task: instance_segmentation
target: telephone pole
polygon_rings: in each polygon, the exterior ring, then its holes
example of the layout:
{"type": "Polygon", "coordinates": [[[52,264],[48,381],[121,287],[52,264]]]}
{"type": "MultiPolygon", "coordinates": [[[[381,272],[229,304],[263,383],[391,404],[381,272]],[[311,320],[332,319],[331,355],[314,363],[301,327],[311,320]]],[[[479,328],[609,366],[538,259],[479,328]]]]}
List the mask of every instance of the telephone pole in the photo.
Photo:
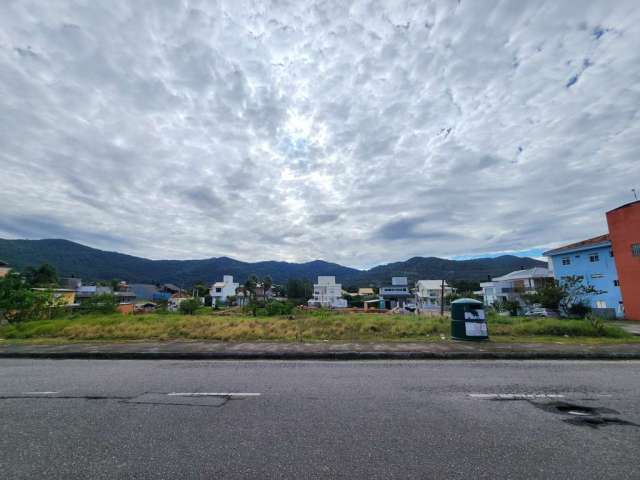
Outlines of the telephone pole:
{"type": "Polygon", "coordinates": [[[444,297],[445,285],[445,281],[443,278],[441,285],[441,307],[440,305],[441,316],[444,316],[444,297]]]}

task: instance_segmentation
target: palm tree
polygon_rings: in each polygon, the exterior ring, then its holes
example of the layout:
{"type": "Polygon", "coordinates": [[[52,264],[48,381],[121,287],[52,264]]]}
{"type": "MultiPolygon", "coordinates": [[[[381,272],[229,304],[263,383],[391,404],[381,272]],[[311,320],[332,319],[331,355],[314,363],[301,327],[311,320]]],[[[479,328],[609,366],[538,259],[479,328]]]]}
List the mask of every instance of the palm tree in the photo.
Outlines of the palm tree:
{"type": "Polygon", "coordinates": [[[256,288],[258,283],[258,277],[255,275],[250,275],[244,284],[245,294],[248,293],[249,297],[250,304],[252,308],[252,312],[253,316],[256,316],[256,309],[257,307],[255,299],[256,288]]]}
{"type": "Polygon", "coordinates": [[[271,289],[273,285],[273,282],[271,277],[269,276],[265,276],[262,281],[263,291],[263,300],[265,304],[267,300],[267,291],[271,289]]]}

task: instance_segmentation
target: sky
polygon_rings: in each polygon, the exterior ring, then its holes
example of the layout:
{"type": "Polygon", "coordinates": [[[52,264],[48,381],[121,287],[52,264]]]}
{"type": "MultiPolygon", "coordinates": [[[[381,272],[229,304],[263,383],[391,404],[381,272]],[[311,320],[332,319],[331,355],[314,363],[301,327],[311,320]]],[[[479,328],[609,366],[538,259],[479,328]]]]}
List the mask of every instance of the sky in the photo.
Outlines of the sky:
{"type": "Polygon", "coordinates": [[[184,259],[229,256],[243,261],[321,259],[361,268],[419,256],[466,258],[509,253],[537,256],[547,248],[606,233],[606,211],[633,200],[632,188],[640,189],[640,11],[636,1],[495,1],[289,1],[57,0],[3,0],[0,11],[0,238],[65,238],[98,248],[147,257],[184,259]]]}

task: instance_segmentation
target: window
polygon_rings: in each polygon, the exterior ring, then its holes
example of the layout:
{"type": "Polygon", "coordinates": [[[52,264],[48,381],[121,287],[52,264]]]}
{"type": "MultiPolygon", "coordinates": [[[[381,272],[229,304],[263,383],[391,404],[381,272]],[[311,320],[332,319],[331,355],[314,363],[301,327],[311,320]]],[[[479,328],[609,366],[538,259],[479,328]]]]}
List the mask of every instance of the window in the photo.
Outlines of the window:
{"type": "Polygon", "coordinates": [[[562,265],[570,265],[571,263],[571,261],[569,257],[564,257],[566,258],[562,258],[562,265]]]}
{"type": "Polygon", "coordinates": [[[614,257],[614,253],[612,249],[610,251],[610,257],[614,257]]]}
{"type": "Polygon", "coordinates": [[[619,280],[614,280],[613,282],[614,286],[619,287],[620,285],[620,284],[619,280]]]}
{"type": "Polygon", "coordinates": [[[591,273],[591,278],[594,279],[603,278],[604,276],[603,274],[599,273],[593,273],[592,275],[591,273]]]}
{"type": "Polygon", "coordinates": [[[631,245],[632,255],[635,256],[640,257],[640,244],[633,244],[631,245]]]}
{"type": "Polygon", "coordinates": [[[589,257],[590,262],[598,262],[599,260],[599,254],[591,254],[589,257]]]}
{"type": "Polygon", "coordinates": [[[597,300],[599,301],[596,301],[596,308],[607,308],[606,302],[601,300],[597,300]]]}
{"type": "Polygon", "coordinates": [[[219,293],[223,290],[221,288],[217,287],[216,287],[215,291],[217,292],[215,293],[219,293]]]}

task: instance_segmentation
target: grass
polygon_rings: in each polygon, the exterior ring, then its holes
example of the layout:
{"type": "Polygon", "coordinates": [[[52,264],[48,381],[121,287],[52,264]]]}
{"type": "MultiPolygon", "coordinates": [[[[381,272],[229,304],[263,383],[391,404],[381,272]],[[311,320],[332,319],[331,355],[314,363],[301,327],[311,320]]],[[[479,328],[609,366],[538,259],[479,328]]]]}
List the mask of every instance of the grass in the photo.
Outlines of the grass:
{"type": "MultiPolygon", "coordinates": [[[[322,311],[299,314],[292,319],[288,317],[254,317],[206,312],[191,316],[176,314],[151,314],[135,316],[111,315],[87,315],[50,320],[29,321],[0,327],[0,338],[9,343],[55,343],[93,341],[150,341],[191,340],[235,342],[252,341],[305,342],[330,341],[348,342],[393,341],[442,341],[450,335],[450,322],[449,318],[355,313],[342,314],[322,311]]],[[[564,343],[618,343],[640,341],[620,328],[587,320],[539,319],[516,317],[498,317],[489,319],[489,332],[493,341],[564,343]]]]}

